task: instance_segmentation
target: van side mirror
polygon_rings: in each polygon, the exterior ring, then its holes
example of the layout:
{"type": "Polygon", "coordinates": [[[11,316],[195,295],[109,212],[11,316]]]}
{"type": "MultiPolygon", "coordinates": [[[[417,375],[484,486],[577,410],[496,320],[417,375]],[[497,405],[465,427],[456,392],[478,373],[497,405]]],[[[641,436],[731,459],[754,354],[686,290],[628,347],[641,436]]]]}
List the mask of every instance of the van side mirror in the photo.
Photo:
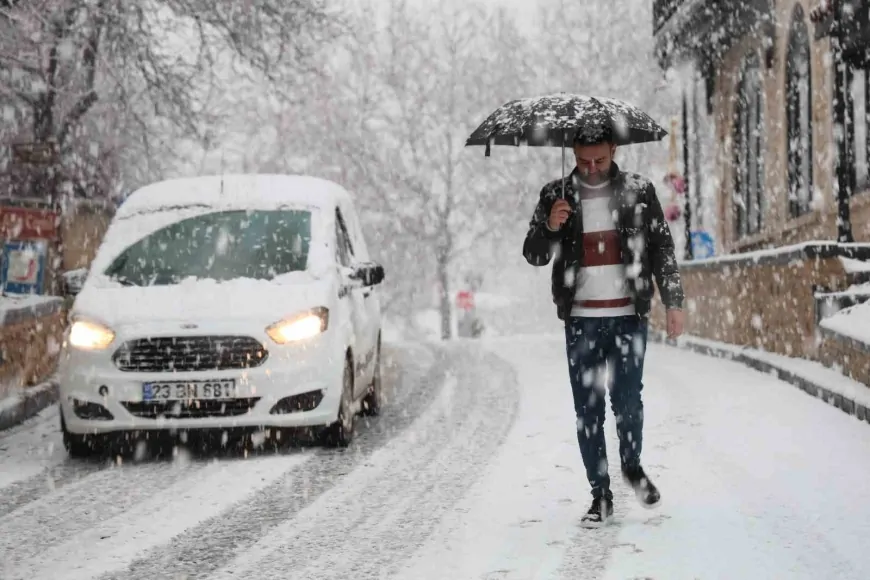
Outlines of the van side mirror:
{"type": "Polygon", "coordinates": [[[373,262],[368,262],[355,265],[348,277],[358,285],[364,287],[376,286],[383,282],[385,276],[383,266],[373,262]]]}
{"type": "Polygon", "coordinates": [[[87,277],[88,272],[88,268],[79,268],[79,269],[68,271],[63,273],[62,276],[66,295],[71,296],[76,296],[81,290],[87,277]]]}

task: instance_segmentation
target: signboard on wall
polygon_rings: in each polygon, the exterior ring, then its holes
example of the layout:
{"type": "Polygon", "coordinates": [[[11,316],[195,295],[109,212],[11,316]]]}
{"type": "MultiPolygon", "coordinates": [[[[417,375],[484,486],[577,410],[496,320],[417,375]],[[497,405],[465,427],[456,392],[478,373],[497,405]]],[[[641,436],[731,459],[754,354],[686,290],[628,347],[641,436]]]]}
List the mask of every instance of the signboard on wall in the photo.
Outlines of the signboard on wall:
{"type": "Polygon", "coordinates": [[[44,293],[45,270],[47,251],[47,245],[45,241],[8,240],[4,243],[2,258],[2,268],[0,268],[0,282],[5,293],[14,294],[40,294],[44,293]]]}
{"type": "Polygon", "coordinates": [[[713,257],[715,254],[715,244],[713,238],[708,232],[702,230],[700,231],[693,231],[691,234],[691,240],[693,256],[693,259],[703,259],[713,257]]]}
{"type": "Polygon", "coordinates": [[[9,240],[14,239],[20,240],[31,239],[55,240],[57,238],[59,217],[58,213],[52,210],[20,207],[2,206],[0,210],[0,238],[9,240]]]}

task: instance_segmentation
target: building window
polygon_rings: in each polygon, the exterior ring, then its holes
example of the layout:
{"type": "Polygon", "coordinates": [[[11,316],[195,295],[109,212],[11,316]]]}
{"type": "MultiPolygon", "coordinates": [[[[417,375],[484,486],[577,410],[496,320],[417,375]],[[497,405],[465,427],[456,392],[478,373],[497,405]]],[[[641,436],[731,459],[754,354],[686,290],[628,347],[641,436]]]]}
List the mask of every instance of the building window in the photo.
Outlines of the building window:
{"type": "Polygon", "coordinates": [[[812,209],[813,187],[812,96],[810,42],[803,9],[798,3],[793,12],[786,59],[786,95],[788,162],[788,189],[789,215],[794,218],[807,213],[812,209]]]}
{"type": "Polygon", "coordinates": [[[868,87],[870,83],[870,77],[867,70],[852,68],[850,78],[851,90],[849,108],[847,112],[847,123],[852,143],[849,152],[851,160],[849,164],[852,194],[867,191],[870,186],[870,132],[867,127],[870,123],[870,91],[868,87]]]}
{"type": "Polygon", "coordinates": [[[764,185],[763,94],[762,75],[758,56],[753,54],[747,60],[741,73],[737,88],[733,132],[734,178],[734,190],[733,199],[736,237],[740,238],[760,232],[763,221],[762,193],[764,185]]]}
{"type": "Polygon", "coordinates": [[[710,201],[716,197],[713,180],[709,179],[715,165],[715,125],[708,116],[705,79],[696,73],[693,77],[687,91],[687,124],[685,136],[688,140],[689,166],[685,170],[688,178],[690,206],[692,214],[692,227],[697,230],[714,231],[718,217],[710,201]]]}

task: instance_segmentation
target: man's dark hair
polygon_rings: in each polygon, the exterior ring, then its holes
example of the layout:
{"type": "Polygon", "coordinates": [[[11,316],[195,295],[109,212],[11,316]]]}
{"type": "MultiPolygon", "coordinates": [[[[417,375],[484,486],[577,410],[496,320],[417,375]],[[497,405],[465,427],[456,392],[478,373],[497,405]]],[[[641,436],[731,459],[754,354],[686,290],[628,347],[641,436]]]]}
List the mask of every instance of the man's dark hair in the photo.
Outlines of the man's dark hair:
{"type": "Polygon", "coordinates": [[[576,132],[573,141],[573,145],[587,146],[590,145],[596,145],[604,143],[613,144],[613,132],[611,127],[606,124],[594,125],[590,124],[582,127],[576,132]]]}

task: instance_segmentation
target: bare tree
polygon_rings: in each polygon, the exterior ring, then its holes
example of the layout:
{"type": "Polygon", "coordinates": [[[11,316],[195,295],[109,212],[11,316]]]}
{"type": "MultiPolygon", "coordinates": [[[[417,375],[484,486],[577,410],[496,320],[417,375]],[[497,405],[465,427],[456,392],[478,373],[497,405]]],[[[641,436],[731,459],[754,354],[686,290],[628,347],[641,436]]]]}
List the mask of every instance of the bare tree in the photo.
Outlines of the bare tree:
{"type": "Polygon", "coordinates": [[[514,87],[500,81],[519,68],[507,38],[521,37],[505,12],[493,12],[477,2],[443,3],[421,11],[401,0],[389,4],[385,32],[374,45],[377,53],[367,56],[366,73],[377,71],[377,85],[363,84],[371,80],[359,79],[359,121],[341,131],[342,155],[370,185],[366,191],[367,214],[378,223],[379,238],[393,248],[391,259],[402,263],[397,273],[405,279],[404,295],[416,298],[417,307],[428,298],[428,289],[436,289],[443,339],[452,336],[453,289],[456,261],[479,247],[487,237],[498,231],[498,222],[513,209],[501,194],[512,178],[502,161],[483,160],[482,152],[464,149],[464,140],[478,122],[514,87]]]}
{"type": "MultiPolygon", "coordinates": [[[[675,111],[678,104],[667,102],[656,90],[663,79],[654,59],[651,29],[651,3],[615,2],[611,0],[586,0],[582,2],[567,0],[543,0],[539,5],[540,27],[550,36],[564,40],[555,45],[544,43],[535,46],[535,59],[540,93],[562,91],[615,97],[627,100],[645,110],[666,125],[666,117],[675,111]]],[[[618,155],[630,165],[639,168],[662,165],[666,158],[666,145],[652,144],[624,148],[618,155]]]]}
{"type": "Polygon", "coordinates": [[[18,130],[25,137],[41,143],[55,143],[60,153],[60,167],[43,175],[35,188],[55,192],[62,175],[78,190],[94,185],[81,180],[94,176],[90,162],[101,164],[108,155],[118,155],[121,135],[111,129],[121,126],[128,131],[122,137],[131,143],[138,140],[145,151],[161,150],[160,136],[169,130],[203,139],[203,130],[213,119],[204,104],[208,102],[208,90],[216,84],[213,76],[221,57],[229,52],[241,63],[240,70],[267,80],[289,80],[291,73],[306,70],[315,51],[338,31],[322,0],[260,0],[241,3],[230,0],[158,0],[135,2],[124,0],[32,0],[28,2],[6,2],[0,5],[0,92],[6,103],[24,108],[29,126],[18,130]],[[85,118],[99,109],[101,118],[86,124],[85,118]],[[94,142],[110,145],[93,152],[94,142]]]}

